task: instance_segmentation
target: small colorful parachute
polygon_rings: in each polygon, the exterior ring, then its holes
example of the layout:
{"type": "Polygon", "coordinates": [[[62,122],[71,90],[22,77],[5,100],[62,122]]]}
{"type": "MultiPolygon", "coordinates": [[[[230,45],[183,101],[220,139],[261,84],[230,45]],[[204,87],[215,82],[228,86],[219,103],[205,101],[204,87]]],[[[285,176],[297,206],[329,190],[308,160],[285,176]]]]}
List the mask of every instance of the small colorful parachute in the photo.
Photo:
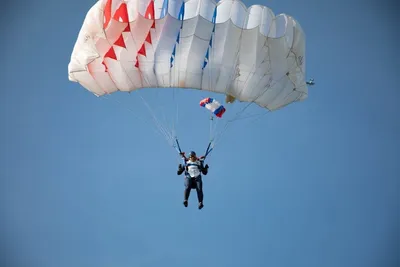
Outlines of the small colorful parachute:
{"type": "Polygon", "coordinates": [[[222,105],[216,100],[212,98],[208,97],[200,101],[200,106],[204,107],[211,111],[216,116],[220,118],[222,117],[226,110],[224,106],[222,105]]]}

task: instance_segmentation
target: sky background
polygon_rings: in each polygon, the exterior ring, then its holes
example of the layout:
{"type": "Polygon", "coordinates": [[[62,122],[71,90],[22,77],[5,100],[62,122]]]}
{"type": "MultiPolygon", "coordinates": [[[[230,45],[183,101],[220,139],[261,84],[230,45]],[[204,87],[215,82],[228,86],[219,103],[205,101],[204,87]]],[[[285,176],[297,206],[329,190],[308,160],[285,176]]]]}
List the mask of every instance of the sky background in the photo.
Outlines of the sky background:
{"type": "MultiPolygon", "coordinates": [[[[183,177],[176,176],[177,162],[176,152],[148,126],[135,117],[148,115],[144,109],[127,110],[139,103],[134,95],[119,95],[110,99],[99,99],[68,79],[67,67],[76,38],[86,13],[95,1],[78,0],[60,1],[39,0],[35,1],[9,1],[3,4],[0,28],[2,37],[2,62],[0,98],[0,265],[10,267],[178,267],[182,266],[203,267],[269,266],[280,267],[394,267],[400,265],[400,171],[399,68],[397,22],[398,5],[393,1],[350,0],[324,1],[311,0],[293,1],[245,1],[247,6],[258,3],[271,7],[274,12],[291,14],[300,22],[307,36],[307,75],[316,79],[316,86],[309,89],[309,99],[255,120],[234,123],[207,160],[210,166],[209,175],[204,177],[205,207],[199,212],[193,190],[188,208],[183,208],[183,177]]],[[[206,116],[199,111],[199,125],[180,119],[182,148],[186,151],[194,149],[200,153],[206,148],[208,133],[206,116]]],[[[182,103],[190,108],[199,104],[194,91],[191,102],[182,103]]]]}

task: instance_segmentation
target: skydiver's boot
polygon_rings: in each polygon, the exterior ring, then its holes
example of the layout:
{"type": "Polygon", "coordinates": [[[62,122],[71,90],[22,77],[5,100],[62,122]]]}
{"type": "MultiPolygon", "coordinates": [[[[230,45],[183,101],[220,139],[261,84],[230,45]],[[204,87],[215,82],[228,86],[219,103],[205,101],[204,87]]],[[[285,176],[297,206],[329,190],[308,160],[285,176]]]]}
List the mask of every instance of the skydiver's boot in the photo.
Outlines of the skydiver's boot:
{"type": "Polygon", "coordinates": [[[204,206],[202,202],[199,202],[198,209],[201,210],[204,206]]]}
{"type": "Polygon", "coordinates": [[[188,205],[188,201],[186,200],[185,201],[184,199],[183,204],[186,208],[188,205]]]}

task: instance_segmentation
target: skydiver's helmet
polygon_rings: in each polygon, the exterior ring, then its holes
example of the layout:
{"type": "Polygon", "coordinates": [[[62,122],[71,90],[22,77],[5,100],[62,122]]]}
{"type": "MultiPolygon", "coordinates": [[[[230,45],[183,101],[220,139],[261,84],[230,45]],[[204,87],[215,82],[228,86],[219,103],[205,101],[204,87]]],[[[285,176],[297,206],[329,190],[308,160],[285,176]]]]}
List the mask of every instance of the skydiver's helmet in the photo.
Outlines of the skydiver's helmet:
{"type": "Polygon", "coordinates": [[[193,151],[192,150],[189,154],[189,158],[191,158],[196,159],[197,157],[195,152],[193,151]]]}

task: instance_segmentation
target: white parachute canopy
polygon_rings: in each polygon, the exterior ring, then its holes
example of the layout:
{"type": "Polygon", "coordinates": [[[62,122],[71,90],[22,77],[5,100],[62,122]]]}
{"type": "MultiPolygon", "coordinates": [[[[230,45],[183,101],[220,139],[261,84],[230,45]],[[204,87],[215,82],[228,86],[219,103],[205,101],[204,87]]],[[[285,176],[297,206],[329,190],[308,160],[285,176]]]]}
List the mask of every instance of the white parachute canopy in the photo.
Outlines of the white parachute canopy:
{"type": "Polygon", "coordinates": [[[302,29],[298,22],[290,16],[283,14],[276,16],[268,7],[257,5],[248,8],[239,0],[223,0],[217,3],[210,0],[99,0],[87,13],[71,56],[71,60],[68,67],[69,79],[79,83],[88,90],[98,96],[119,91],[129,92],[140,88],[169,87],[198,89],[222,94],[226,96],[226,102],[240,101],[254,103],[269,110],[275,110],[307,97],[307,85],[305,81],[305,37],[302,29]]]}

